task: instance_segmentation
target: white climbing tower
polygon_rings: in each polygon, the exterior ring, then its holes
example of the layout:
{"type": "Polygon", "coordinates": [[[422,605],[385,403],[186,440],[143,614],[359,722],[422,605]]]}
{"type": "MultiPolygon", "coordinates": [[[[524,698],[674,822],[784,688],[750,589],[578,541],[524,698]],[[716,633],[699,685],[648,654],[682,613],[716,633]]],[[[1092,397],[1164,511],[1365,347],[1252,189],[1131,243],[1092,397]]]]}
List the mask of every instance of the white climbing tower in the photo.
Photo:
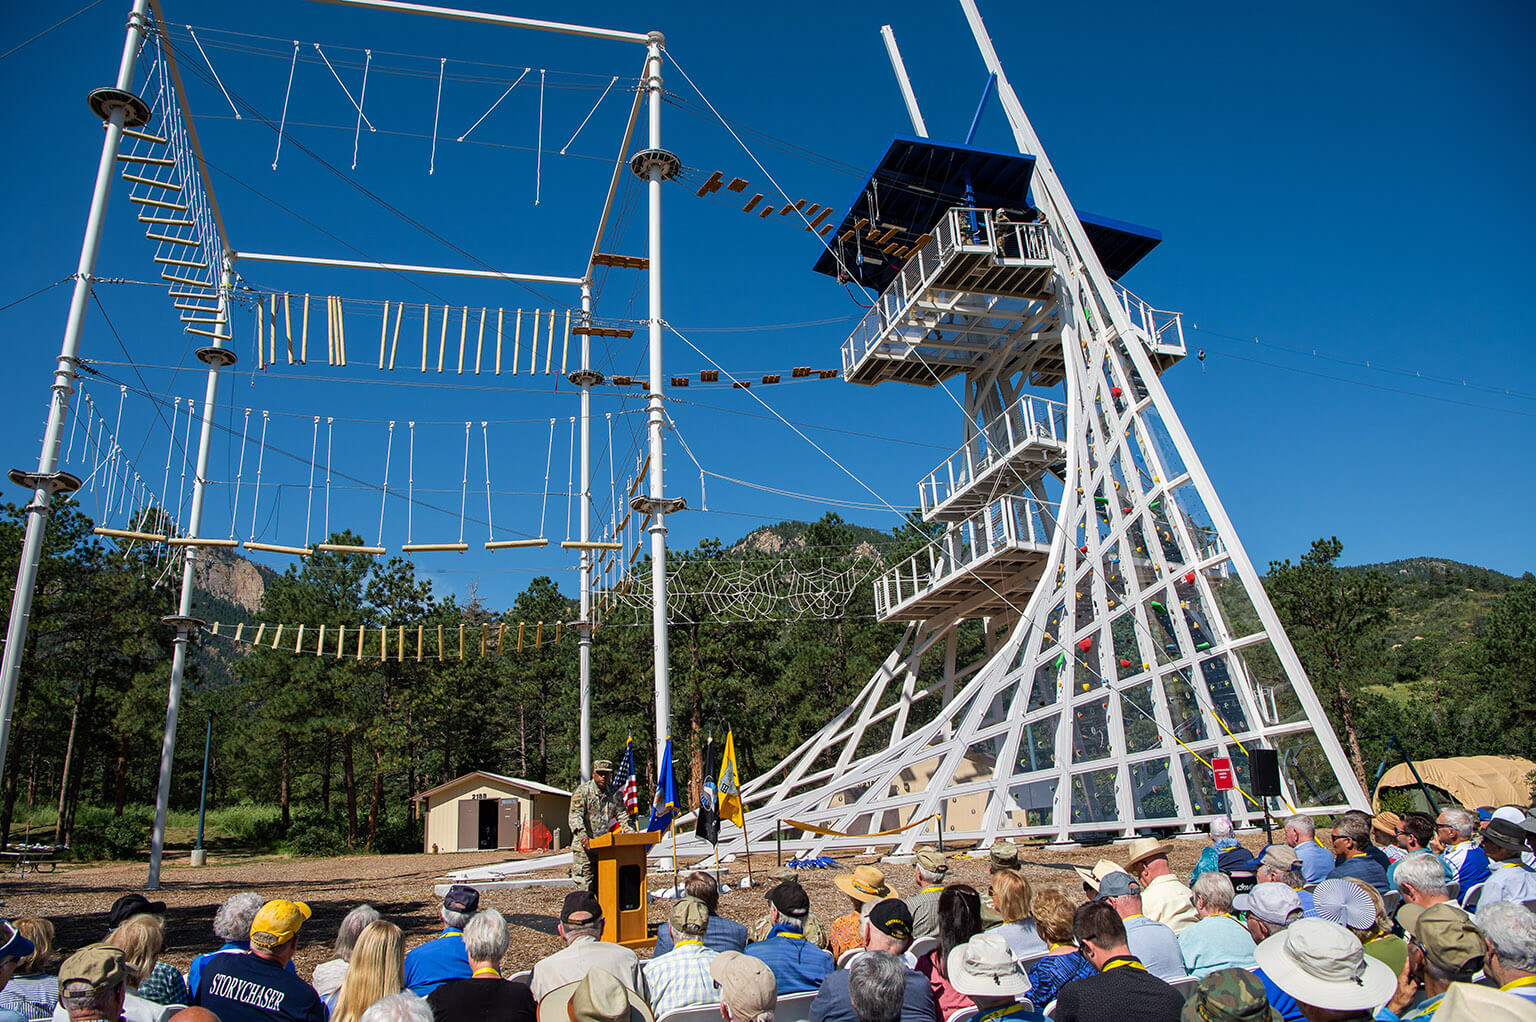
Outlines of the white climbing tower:
{"type": "Polygon", "coordinates": [[[1014,836],[1068,841],[1093,833],[1127,836],[1152,827],[1187,830],[1224,812],[1239,821],[1263,819],[1252,789],[1248,756],[1258,748],[1277,752],[1282,793],[1273,808],[1336,811],[1366,799],[1158,377],[1185,354],[1179,315],[1152,309],[1116,279],[1157,243],[1157,233],[1081,213],[1071,204],[1003,71],[973,5],[964,5],[1018,145],[1017,155],[898,137],[835,232],[817,268],[880,295],[842,348],[849,383],[933,385],[963,376],[963,444],[918,485],[920,514],[934,542],[875,581],[879,617],[910,622],[903,640],[852,704],[774,769],[747,785],[749,836],[761,849],[784,819],[810,824],[785,844],[800,851],[931,842],[941,825],[947,839],[983,843],[1014,836]],[[1239,791],[1216,791],[1211,762],[1231,759],[1239,791]]]}

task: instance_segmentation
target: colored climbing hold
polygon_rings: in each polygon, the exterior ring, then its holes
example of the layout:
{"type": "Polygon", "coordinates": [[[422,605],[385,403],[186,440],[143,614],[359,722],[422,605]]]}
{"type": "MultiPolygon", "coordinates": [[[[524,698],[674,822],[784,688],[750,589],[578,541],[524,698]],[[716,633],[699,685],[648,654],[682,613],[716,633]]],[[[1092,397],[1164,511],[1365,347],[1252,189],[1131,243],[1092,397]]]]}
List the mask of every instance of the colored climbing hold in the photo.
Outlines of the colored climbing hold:
{"type": "Polygon", "coordinates": [[[1162,603],[1154,600],[1155,601],[1150,601],[1150,606],[1159,613],[1166,613],[1166,608],[1162,603]]]}
{"type": "Polygon", "coordinates": [[[1207,641],[1196,644],[1196,650],[1205,650],[1211,648],[1211,643],[1207,641]]]}
{"type": "Polygon", "coordinates": [[[1116,386],[1111,388],[1111,392],[1112,396],[1117,397],[1121,397],[1123,392],[1121,387],[1116,386]]]}
{"type": "Polygon", "coordinates": [[[1091,637],[1086,637],[1078,641],[1077,646],[1082,652],[1087,652],[1092,648],[1093,642],[1093,638],[1091,637]]]}
{"type": "Polygon", "coordinates": [[[1119,659],[1119,666],[1122,668],[1129,668],[1132,666],[1132,662],[1127,659],[1119,659]]]}
{"type": "Polygon", "coordinates": [[[1183,581],[1188,584],[1193,584],[1196,577],[1196,573],[1192,571],[1185,574],[1183,581]]]}
{"type": "Polygon", "coordinates": [[[1066,655],[1063,651],[1058,657],[1055,663],[1055,668],[1060,669],[1066,665],[1066,655]]]}

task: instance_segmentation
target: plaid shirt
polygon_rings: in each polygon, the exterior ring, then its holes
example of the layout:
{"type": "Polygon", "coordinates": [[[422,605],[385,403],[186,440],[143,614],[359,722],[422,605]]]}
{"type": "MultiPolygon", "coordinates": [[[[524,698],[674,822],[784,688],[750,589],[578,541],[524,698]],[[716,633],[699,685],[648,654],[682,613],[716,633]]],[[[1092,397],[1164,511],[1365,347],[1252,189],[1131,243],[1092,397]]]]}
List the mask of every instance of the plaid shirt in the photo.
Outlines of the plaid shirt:
{"type": "Polygon", "coordinates": [[[720,1003],[720,995],[710,974],[710,963],[720,953],[705,947],[698,940],[684,940],[676,945],[673,950],[650,960],[644,967],[645,980],[651,996],[650,1003],[657,1018],[678,1008],[720,1003]]]}

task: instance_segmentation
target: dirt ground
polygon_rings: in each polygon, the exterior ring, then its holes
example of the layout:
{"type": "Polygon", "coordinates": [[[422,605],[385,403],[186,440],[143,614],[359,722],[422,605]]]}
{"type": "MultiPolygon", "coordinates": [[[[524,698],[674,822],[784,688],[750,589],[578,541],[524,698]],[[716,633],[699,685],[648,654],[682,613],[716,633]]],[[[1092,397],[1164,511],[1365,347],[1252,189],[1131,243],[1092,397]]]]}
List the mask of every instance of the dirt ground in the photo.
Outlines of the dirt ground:
{"type": "MultiPolygon", "coordinates": [[[[195,869],[183,857],[165,861],[161,889],[152,899],[167,902],[168,960],[184,972],[193,957],[220,945],[211,928],[214,913],[224,898],[243,889],[307,902],[315,913],[303,932],[296,962],[302,977],[332,955],[330,945],[343,915],[365,901],[404,929],[408,949],[436,935],[439,902],[432,890],[446,872],[509,861],[504,851],[436,855],[358,856],[298,860],[272,856],[210,856],[209,865],[195,869]]],[[[61,866],[53,874],[0,874],[0,893],[5,917],[43,916],[55,922],[60,952],[67,953],[104,937],[107,910],[121,894],[142,889],[148,871],[144,863],[61,866]]],[[[512,924],[512,943],[504,965],[507,972],[528,968],[561,945],[555,925],[560,904],[571,886],[484,890],[481,905],[499,909],[512,924]]],[[[1101,857],[1123,862],[1123,847],[1098,848],[1025,848],[1023,871],[1032,885],[1057,886],[1076,898],[1082,891],[1071,865],[1093,866],[1101,857]]],[[[765,913],[764,892],[777,866],[773,852],[751,856],[756,889],[735,889],[747,872],[741,858],[725,867],[734,889],[721,893],[721,914],[750,925],[765,913]]],[[[878,855],[838,854],[838,869],[799,871],[815,912],[825,924],[848,910],[848,899],[833,885],[833,876],[860,864],[878,862],[878,855]]],[[[962,853],[953,857],[949,881],[969,883],[986,893],[987,869],[984,854],[975,860],[962,853]]],[[[1175,870],[1187,876],[1205,843],[1186,839],[1177,842],[1170,861],[1175,870]]],[[[883,866],[899,893],[911,894],[914,888],[911,866],[883,866]]],[[[649,908],[652,925],[665,920],[670,902],[657,900],[649,908]]],[[[671,874],[649,878],[652,891],[670,886],[671,874]]],[[[1253,851],[1264,844],[1262,833],[1243,837],[1253,851]]]]}

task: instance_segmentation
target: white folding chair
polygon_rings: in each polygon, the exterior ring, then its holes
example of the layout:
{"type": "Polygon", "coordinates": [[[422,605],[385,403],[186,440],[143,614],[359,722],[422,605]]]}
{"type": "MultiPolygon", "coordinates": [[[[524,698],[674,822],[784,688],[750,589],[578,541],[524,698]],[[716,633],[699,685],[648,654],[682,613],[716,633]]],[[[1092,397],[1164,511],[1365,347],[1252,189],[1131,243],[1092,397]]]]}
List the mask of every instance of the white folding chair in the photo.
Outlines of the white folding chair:
{"type": "Polygon", "coordinates": [[[958,1009],[946,1016],[944,1022],[970,1022],[978,1016],[979,1010],[973,1005],[971,1006],[958,1009]]]}
{"type": "Polygon", "coordinates": [[[864,951],[863,947],[850,948],[837,958],[836,968],[841,969],[847,968],[850,962],[858,955],[864,951]]]}
{"type": "Polygon", "coordinates": [[[909,948],[909,952],[917,959],[921,959],[936,950],[939,946],[939,941],[937,937],[922,937],[913,941],[909,948]]]}
{"type": "Polygon", "coordinates": [[[1199,982],[1199,977],[1191,976],[1187,976],[1169,981],[1169,984],[1179,991],[1186,1001],[1192,996],[1199,982]]]}
{"type": "Polygon", "coordinates": [[[521,983],[527,985],[531,982],[532,969],[521,971],[513,974],[512,976],[508,977],[511,981],[521,983]]]}
{"type": "Polygon", "coordinates": [[[718,1022],[722,1017],[721,1004],[716,1003],[707,1005],[697,1005],[676,1009],[659,1017],[657,1022],[718,1022]]]}
{"type": "Polygon", "coordinates": [[[774,1022],[808,1022],[812,1003],[819,991],[808,991],[779,996],[774,1012],[774,1022]]]}

